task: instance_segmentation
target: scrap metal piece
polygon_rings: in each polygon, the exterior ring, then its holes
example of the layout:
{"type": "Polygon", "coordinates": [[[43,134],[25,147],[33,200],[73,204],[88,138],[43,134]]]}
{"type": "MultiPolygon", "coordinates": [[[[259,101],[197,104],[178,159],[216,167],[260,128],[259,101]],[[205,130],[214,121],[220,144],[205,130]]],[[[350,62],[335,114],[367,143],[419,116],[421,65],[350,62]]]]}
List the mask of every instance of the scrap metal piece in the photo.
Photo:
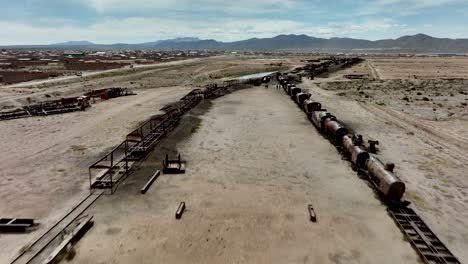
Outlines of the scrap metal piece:
{"type": "Polygon", "coordinates": [[[176,212],[175,217],[177,219],[181,219],[182,215],[185,210],[186,207],[185,202],[181,202],[176,212]]]}
{"type": "Polygon", "coordinates": [[[309,203],[308,208],[308,209],[310,217],[310,221],[315,222],[317,221],[316,214],[311,203],[310,205],[309,203]]]}
{"type": "Polygon", "coordinates": [[[379,145],[379,141],[373,140],[368,140],[369,146],[369,152],[375,154],[377,153],[377,150],[376,145],[379,145]]]}
{"type": "Polygon", "coordinates": [[[32,219],[11,218],[10,218],[0,218],[0,232],[25,232],[27,228],[32,227],[34,224],[34,220],[32,219]]]}
{"type": "Polygon", "coordinates": [[[181,160],[181,157],[179,153],[178,158],[177,160],[171,160],[169,159],[167,153],[164,161],[163,159],[163,165],[164,167],[163,172],[166,174],[181,174],[185,173],[185,166],[186,162],[181,160]]]}
{"type": "Polygon", "coordinates": [[[141,194],[145,194],[149,188],[160,174],[160,170],[157,170],[149,180],[144,186],[141,190],[141,194]]]}

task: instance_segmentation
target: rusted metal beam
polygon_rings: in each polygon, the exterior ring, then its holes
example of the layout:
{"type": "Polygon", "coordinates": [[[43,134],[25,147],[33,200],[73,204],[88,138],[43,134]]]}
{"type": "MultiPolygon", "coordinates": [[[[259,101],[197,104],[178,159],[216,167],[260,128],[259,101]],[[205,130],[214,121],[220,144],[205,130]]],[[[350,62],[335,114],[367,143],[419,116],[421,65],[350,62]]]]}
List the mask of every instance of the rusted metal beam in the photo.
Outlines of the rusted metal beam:
{"type": "Polygon", "coordinates": [[[310,217],[310,221],[314,222],[318,221],[317,220],[316,214],[312,205],[313,204],[309,204],[308,207],[308,209],[310,217]]]}
{"type": "Polygon", "coordinates": [[[176,212],[175,217],[177,219],[181,219],[182,215],[185,210],[186,207],[185,202],[181,202],[176,212]]]}
{"type": "Polygon", "coordinates": [[[145,185],[141,190],[141,194],[145,194],[149,188],[160,174],[160,170],[157,170],[145,185]]]}

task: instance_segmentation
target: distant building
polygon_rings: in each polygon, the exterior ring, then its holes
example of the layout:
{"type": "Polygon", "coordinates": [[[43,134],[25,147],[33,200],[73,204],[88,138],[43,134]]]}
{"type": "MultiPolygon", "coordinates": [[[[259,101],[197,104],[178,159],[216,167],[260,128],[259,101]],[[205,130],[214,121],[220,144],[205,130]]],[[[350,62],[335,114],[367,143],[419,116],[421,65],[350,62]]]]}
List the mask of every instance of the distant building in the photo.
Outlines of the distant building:
{"type": "Polygon", "coordinates": [[[64,51],[64,56],[67,57],[77,58],[80,57],[84,57],[86,56],[85,52],[68,51],[64,51]]]}

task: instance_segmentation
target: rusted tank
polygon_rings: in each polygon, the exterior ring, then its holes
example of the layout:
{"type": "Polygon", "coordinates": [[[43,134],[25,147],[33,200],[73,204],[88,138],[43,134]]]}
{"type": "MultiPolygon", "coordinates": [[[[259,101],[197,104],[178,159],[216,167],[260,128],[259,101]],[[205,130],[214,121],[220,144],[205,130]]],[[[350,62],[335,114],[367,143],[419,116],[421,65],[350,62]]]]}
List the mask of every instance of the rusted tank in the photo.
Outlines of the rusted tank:
{"type": "Polygon", "coordinates": [[[290,92],[290,96],[293,98],[295,98],[296,94],[297,94],[302,92],[302,89],[297,87],[292,87],[294,88],[291,88],[290,92]]]}
{"type": "Polygon", "coordinates": [[[330,119],[326,119],[324,122],[324,130],[326,134],[332,137],[335,143],[341,144],[341,143],[343,136],[347,135],[348,134],[348,130],[342,125],[338,122],[337,122],[335,117],[335,120],[330,119]]]}
{"type": "Polygon", "coordinates": [[[288,83],[286,86],[286,90],[287,94],[291,94],[291,90],[296,87],[295,86],[295,85],[288,83]]]}
{"type": "Polygon", "coordinates": [[[324,127],[324,122],[327,120],[336,120],[336,117],[330,113],[326,112],[326,110],[320,110],[318,111],[313,111],[310,116],[311,119],[313,124],[323,133],[325,132],[324,127]]]}
{"type": "Polygon", "coordinates": [[[351,136],[347,135],[346,135],[342,137],[342,145],[344,150],[346,154],[350,159],[353,164],[354,165],[358,168],[364,168],[366,162],[369,158],[370,157],[369,153],[358,146],[355,145],[351,136]]]}
{"type": "Polygon", "coordinates": [[[304,110],[307,114],[311,114],[313,110],[314,111],[323,109],[322,108],[321,105],[322,104],[311,99],[307,99],[309,100],[305,100],[303,104],[304,110]]]}
{"type": "Polygon", "coordinates": [[[296,100],[295,98],[296,103],[300,105],[301,106],[303,105],[304,101],[310,98],[312,94],[306,93],[301,92],[301,93],[296,94],[296,100]]]}
{"type": "Polygon", "coordinates": [[[388,198],[392,200],[399,201],[402,197],[405,191],[405,184],[395,175],[390,171],[385,169],[385,166],[380,160],[373,156],[370,156],[366,163],[366,168],[374,183],[379,190],[388,198]]]}

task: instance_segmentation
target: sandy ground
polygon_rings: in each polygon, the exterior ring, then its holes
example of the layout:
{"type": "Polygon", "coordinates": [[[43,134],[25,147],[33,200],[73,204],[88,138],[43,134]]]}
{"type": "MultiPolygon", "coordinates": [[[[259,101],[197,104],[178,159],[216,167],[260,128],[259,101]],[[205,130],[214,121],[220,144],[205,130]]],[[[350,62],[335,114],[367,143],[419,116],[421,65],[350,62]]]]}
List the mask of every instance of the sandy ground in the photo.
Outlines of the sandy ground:
{"type": "MultiPolygon", "coordinates": [[[[8,85],[0,85],[0,88],[18,88],[37,85],[47,84],[59,82],[63,83],[65,81],[71,82],[80,80],[84,77],[91,77],[95,76],[99,77],[99,76],[111,73],[128,73],[133,71],[130,66],[126,66],[121,68],[108,70],[96,71],[81,72],[83,76],[75,76],[77,75],[58,77],[45,80],[36,80],[8,85]]],[[[132,65],[134,69],[148,69],[157,68],[161,66],[161,65],[165,66],[170,65],[184,64],[195,61],[200,60],[197,58],[193,59],[189,59],[170,62],[162,63],[161,62],[152,64],[140,64],[132,65]]]]}
{"type": "Polygon", "coordinates": [[[452,57],[448,58],[430,57],[423,57],[419,58],[410,57],[406,58],[402,57],[400,58],[373,58],[369,59],[370,65],[375,68],[376,74],[382,79],[409,79],[413,78],[424,79],[432,79],[455,78],[468,79],[468,57],[452,57]]]}
{"type": "Polygon", "coordinates": [[[271,60],[276,61],[275,58],[239,57],[227,57],[223,56],[200,59],[162,63],[148,68],[144,67],[129,69],[122,69],[98,73],[85,77],[68,79],[60,81],[48,82],[39,82],[20,84],[13,86],[0,86],[0,109],[9,109],[32,103],[51,99],[55,97],[59,97],[78,96],[89,90],[106,88],[111,87],[121,87],[135,89],[155,88],[164,87],[191,85],[202,86],[207,84],[225,79],[227,77],[236,77],[255,73],[282,70],[287,69],[299,61],[299,59],[293,59],[285,58],[278,61],[285,63],[281,67],[276,65],[270,65],[271,60]]]}
{"type": "MultiPolygon", "coordinates": [[[[444,121],[429,120],[424,117],[422,108],[414,107],[412,112],[398,110],[389,105],[380,105],[369,99],[359,99],[347,93],[343,95],[341,90],[319,88],[316,84],[319,80],[311,81],[307,80],[300,87],[309,89],[315,99],[322,102],[323,107],[333,113],[349,128],[369,139],[379,140],[380,153],[384,161],[396,163],[396,173],[406,184],[407,188],[406,197],[413,202],[414,207],[430,227],[457,257],[463,263],[468,261],[468,255],[466,249],[468,242],[468,225],[466,221],[468,214],[468,188],[466,174],[468,167],[468,149],[466,141],[468,122],[464,117],[453,117],[444,121]]],[[[384,94],[392,93],[392,86],[383,86],[379,93],[384,94]]],[[[450,90],[450,83],[445,87],[450,90]]],[[[340,86],[350,86],[344,83],[340,86]]],[[[390,95],[387,100],[392,101],[390,95]]],[[[329,84],[320,87],[329,87],[329,84]]]]}
{"type": "MultiPolygon", "coordinates": [[[[100,198],[90,211],[96,217],[96,225],[79,245],[75,263],[171,263],[175,262],[326,263],[415,263],[417,258],[372,192],[355,174],[329,143],[320,136],[299,110],[282,92],[258,88],[234,93],[197,109],[176,130],[120,187],[115,195],[100,198]],[[139,190],[159,165],[163,155],[168,152],[175,155],[179,150],[189,162],[187,175],[161,176],[146,196],[139,195],[139,190]],[[190,206],[182,221],[174,221],[174,212],[182,199],[190,206]],[[308,222],[306,207],[311,202],[318,211],[319,224],[308,222]]],[[[195,87],[237,76],[301,66],[300,58],[268,57],[217,57],[190,61],[162,64],[153,68],[129,69],[68,80],[0,88],[0,110],[15,107],[49,98],[78,95],[87,90],[108,87],[122,87],[134,89],[139,94],[98,103],[85,112],[0,122],[1,153],[0,176],[0,216],[5,217],[35,217],[40,224],[39,230],[22,235],[0,235],[0,263],[6,263],[50,226],[88,193],[88,166],[118,143],[141,122],[153,115],[166,103],[176,100],[195,87]],[[283,67],[272,65],[283,62],[283,67]]],[[[347,126],[366,137],[379,140],[382,160],[397,163],[396,172],[407,185],[407,197],[421,216],[462,262],[468,262],[467,246],[468,189],[466,174],[468,159],[467,80],[432,80],[431,75],[443,78],[461,77],[468,62],[460,58],[373,58],[357,66],[332,74],[326,79],[307,80],[299,87],[306,88],[347,126]],[[370,74],[372,79],[367,81],[347,81],[342,74],[370,74]],[[425,70],[418,71],[419,59],[425,70]]]]}
{"type": "Polygon", "coordinates": [[[0,139],[2,146],[0,169],[0,198],[2,202],[0,206],[0,212],[2,216],[9,216],[35,218],[40,224],[40,228],[34,232],[26,235],[0,235],[1,259],[6,260],[18,253],[19,248],[25,245],[35,237],[37,237],[68,211],[84,197],[89,191],[87,167],[107,150],[123,141],[124,137],[136,127],[138,123],[144,121],[158,112],[164,104],[177,100],[192,89],[191,87],[173,87],[142,91],[135,96],[118,98],[97,104],[86,111],[54,116],[3,121],[0,127],[0,139]]]}
{"type": "Polygon", "coordinates": [[[166,104],[177,100],[198,86],[230,76],[236,76],[282,68],[267,65],[270,61],[264,58],[232,58],[217,57],[166,63],[150,68],[127,69],[103,73],[78,79],[49,82],[42,84],[32,83],[11,87],[0,87],[0,108],[9,108],[48,99],[79,95],[88,90],[107,87],[121,87],[130,88],[136,92],[136,96],[123,97],[97,103],[85,111],[60,115],[4,121],[0,123],[1,160],[0,171],[0,196],[2,200],[0,211],[0,217],[22,217],[33,218],[40,224],[38,230],[22,235],[0,235],[0,263],[7,263],[33,240],[38,237],[80,201],[89,191],[88,166],[121,142],[127,134],[137,127],[139,123],[158,113],[160,108],[166,104]]]}
{"type": "Polygon", "coordinates": [[[308,119],[281,90],[254,88],[236,92],[215,100],[211,106],[206,103],[184,118],[181,124],[133,174],[129,176],[114,195],[102,197],[87,213],[95,216],[95,225],[80,242],[76,249],[77,254],[71,263],[419,263],[416,255],[366,183],[358,178],[329,142],[319,135],[308,119]],[[139,190],[155,170],[161,168],[161,160],[165,152],[173,154],[180,152],[188,162],[186,175],[161,175],[146,195],[139,194],[139,190]],[[174,220],[174,214],[181,200],[187,202],[187,210],[181,220],[174,220]],[[309,203],[313,204],[319,219],[317,223],[310,222],[307,207],[309,203]]]}

